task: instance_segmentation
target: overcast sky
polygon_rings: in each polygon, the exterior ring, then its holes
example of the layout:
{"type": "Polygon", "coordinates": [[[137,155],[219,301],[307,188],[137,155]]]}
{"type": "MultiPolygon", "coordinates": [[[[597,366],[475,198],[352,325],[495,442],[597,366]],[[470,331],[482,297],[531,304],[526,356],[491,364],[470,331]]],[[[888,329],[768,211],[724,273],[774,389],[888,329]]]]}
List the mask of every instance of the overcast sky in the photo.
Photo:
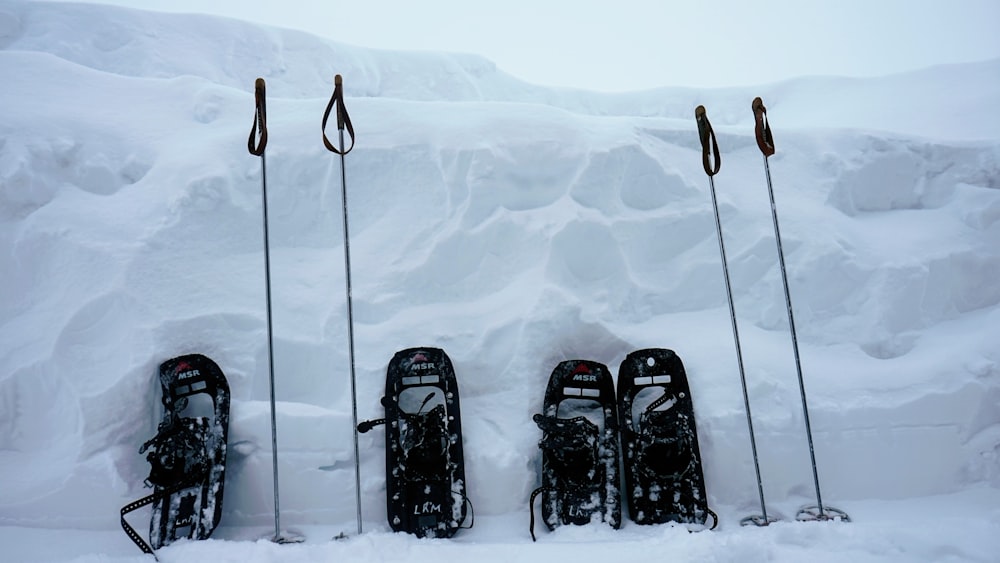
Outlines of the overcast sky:
{"type": "Polygon", "coordinates": [[[173,12],[209,13],[306,31],[348,44],[395,50],[423,50],[474,53],[493,60],[501,70],[532,83],[607,91],[637,90],[662,86],[694,86],[713,87],[754,85],[805,75],[874,76],[939,64],[1000,58],[1000,0],[642,0],[89,0],[94,2],[173,12]]]}

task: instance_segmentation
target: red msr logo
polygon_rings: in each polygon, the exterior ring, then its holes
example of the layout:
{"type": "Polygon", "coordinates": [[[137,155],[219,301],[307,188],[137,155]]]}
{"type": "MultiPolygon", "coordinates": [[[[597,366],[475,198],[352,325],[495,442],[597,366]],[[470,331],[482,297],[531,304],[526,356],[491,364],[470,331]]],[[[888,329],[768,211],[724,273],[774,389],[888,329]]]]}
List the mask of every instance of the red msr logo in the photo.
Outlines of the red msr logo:
{"type": "Polygon", "coordinates": [[[589,367],[584,363],[579,363],[572,373],[572,381],[591,382],[595,382],[598,380],[597,376],[593,374],[589,367]]]}
{"type": "Polygon", "coordinates": [[[422,353],[418,351],[410,360],[410,364],[409,368],[411,371],[420,370],[434,369],[436,365],[432,362],[429,362],[427,357],[422,353]]]}

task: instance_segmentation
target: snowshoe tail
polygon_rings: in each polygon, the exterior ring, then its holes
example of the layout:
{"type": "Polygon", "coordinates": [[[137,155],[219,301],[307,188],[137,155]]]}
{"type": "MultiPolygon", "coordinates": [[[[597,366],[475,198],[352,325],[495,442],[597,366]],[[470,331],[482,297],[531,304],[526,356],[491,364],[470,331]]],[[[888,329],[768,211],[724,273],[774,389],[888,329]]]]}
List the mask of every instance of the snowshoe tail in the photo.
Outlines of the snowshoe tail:
{"type": "Polygon", "coordinates": [[[632,352],[622,362],[617,383],[621,418],[626,491],[629,495],[629,517],[638,524],[652,524],[668,522],[690,523],[704,525],[711,512],[708,508],[692,400],[683,364],[674,351],[663,349],[649,349],[632,352]]]}

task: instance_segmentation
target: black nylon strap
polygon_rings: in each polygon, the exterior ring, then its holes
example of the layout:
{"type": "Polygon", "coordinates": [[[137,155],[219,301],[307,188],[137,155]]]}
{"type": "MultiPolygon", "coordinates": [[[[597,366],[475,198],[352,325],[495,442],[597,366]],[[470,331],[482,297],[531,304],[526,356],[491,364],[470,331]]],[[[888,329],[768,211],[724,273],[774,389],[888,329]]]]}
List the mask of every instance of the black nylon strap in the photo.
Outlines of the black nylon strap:
{"type": "Polygon", "coordinates": [[[582,424],[583,428],[597,435],[597,426],[592,422],[583,416],[579,416],[572,418],[561,418],[557,416],[553,416],[540,414],[535,414],[532,419],[542,431],[548,433],[553,432],[566,434],[572,432],[572,427],[582,424]]]}
{"type": "Polygon", "coordinates": [[[378,419],[363,421],[357,425],[357,431],[360,433],[366,433],[371,430],[374,426],[386,424],[386,418],[378,418],[378,419]]]}
{"type": "Polygon", "coordinates": [[[657,399],[648,406],[645,410],[646,414],[653,411],[667,402],[675,396],[664,389],[664,393],[657,399]]]}
{"type": "Polygon", "coordinates": [[[339,74],[335,76],[335,86],[334,91],[324,113],[322,121],[322,127],[323,141],[326,148],[330,151],[343,156],[350,152],[354,146],[355,138],[355,132],[345,106],[344,107],[342,78],[339,74]],[[338,130],[342,131],[346,128],[351,140],[349,145],[345,150],[340,150],[330,142],[326,135],[326,129],[330,114],[335,105],[337,109],[336,113],[338,130]]]}
{"type": "Polygon", "coordinates": [[[160,492],[149,495],[127,505],[121,509],[121,526],[127,535],[143,553],[151,554],[155,555],[152,549],[149,545],[131,526],[125,519],[125,515],[144,506],[157,502],[169,496],[172,492],[165,490],[160,492]]]}
{"type": "Polygon", "coordinates": [[[530,514],[529,529],[530,534],[533,541],[537,541],[534,531],[535,520],[534,503],[537,496],[543,492],[548,491],[555,491],[551,487],[543,486],[534,490],[531,494],[529,501],[529,510],[530,514]]]}
{"type": "Polygon", "coordinates": [[[202,476],[194,476],[170,488],[165,489],[128,504],[121,509],[121,525],[123,529],[128,536],[143,553],[152,554],[158,560],[153,550],[150,546],[131,526],[127,521],[125,515],[145,506],[156,503],[178,492],[195,484],[202,476]]]}
{"type": "Polygon", "coordinates": [[[716,513],[710,509],[706,508],[707,513],[712,516],[713,520],[713,524],[712,525],[709,529],[710,531],[716,529],[719,523],[719,519],[716,513]]]}
{"type": "Polygon", "coordinates": [[[466,527],[461,525],[464,521],[464,518],[462,522],[461,521],[459,527],[466,529],[472,529],[474,526],[474,508],[468,496],[462,492],[452,490],[453,494],[459,494],[463,499],[463,503],[468,507],[467,512],[470,518],[470,524],[466,527]]]}

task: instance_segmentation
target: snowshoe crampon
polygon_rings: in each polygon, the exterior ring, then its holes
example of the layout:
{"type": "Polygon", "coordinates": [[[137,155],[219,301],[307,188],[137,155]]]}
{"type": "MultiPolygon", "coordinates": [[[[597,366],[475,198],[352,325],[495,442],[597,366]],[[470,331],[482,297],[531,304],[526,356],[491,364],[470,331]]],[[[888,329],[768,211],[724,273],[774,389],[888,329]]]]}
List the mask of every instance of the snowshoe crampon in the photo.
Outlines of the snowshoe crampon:
{"type": "Polygon", "coordinates": [[[229,387],[221,370],[213,361],[202,355],[194,354],[175,358],[161,364],[159,373],[164,409],[157,435],[143,445],[139,453],[145,453],[152,468],[145,484],[154,488],[153,494],[125,506],[121,512],[121,525],[132,540],[147,554],[180,538],[205,539],[211,535],[221,519],[230,399],[229,387]],[[149,504],[153,504],[148,545],[125,520],[126,514],[149,504]]]}
{"type": "Polygon", "coordinates": [[[459,394],[454,370],[450,360],[443,350],[435,348],[410,348],[396,353],[389,363],[386,380],[386,394],[382,400],[386,418],[360,423],[357,429],[362,433],[379,424],[386,424],[386,476],[387,518],[392,529],[425,537],[452,537],[466,520],[468,500],[464,470],[459,394]]]}
{"type": "Polygon", "coordinates": [[[621,417],[626,489],[631,519],[640,525],[673,522],[704,525],[709,515],[713,516],[713,529],[718,520],[708,508],[692,400],[683,364],[674,351],[663,349],[647,349],[630,353],[621,364],[617,385],[621,417]]]}
{"type": "Polygon", "coordinates": [[[530,532],[534,540],[534,502],[537,495],[542,495],[542,519],[550,531],[561,525],[604,522],[617,529],[621,522],[621,508],[619,488],[619,426],[613,381],[606,367],[600,363],[582,360],[571,360],[560,363],[551,374],[545,394],[542,414],[532,417],[543,433],[539,446],[542,451],[542,486],[534,491],[529,502],[531,515],[530,532]]]}

